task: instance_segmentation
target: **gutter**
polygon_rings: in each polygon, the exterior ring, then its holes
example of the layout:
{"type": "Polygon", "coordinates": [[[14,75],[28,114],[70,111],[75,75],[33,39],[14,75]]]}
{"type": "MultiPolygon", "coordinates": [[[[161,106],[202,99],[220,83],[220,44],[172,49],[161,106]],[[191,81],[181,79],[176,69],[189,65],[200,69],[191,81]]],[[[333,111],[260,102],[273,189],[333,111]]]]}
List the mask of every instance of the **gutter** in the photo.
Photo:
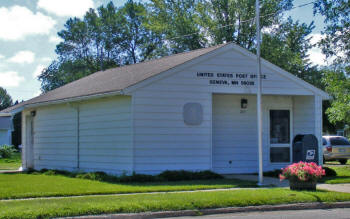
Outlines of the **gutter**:
{"type": "MultiPolygon", "coordinates": [[[[76,102],[86,100],[95,99],[103,97],[106,97],[118,95],[125,95],[124,91],[122,90],[118,91],[107,92],[103,93],[84,96],[75,97],[58,100],[42,102],[30,104],[24,104],[23,106],[16,108],[9,113],[10,115],[12,114],[13,115],[24,110],[24,109],[33,108],[50,105],[65,103],[76,102]]],[[[6,113],[0,113],[0,117],[3,114],[8,114],[6,113]]]]}
{"type": "Polygon", "coordinates": [[[0,117],[5,117],[13,115],[10,113],[0,113],[0,117]]]}

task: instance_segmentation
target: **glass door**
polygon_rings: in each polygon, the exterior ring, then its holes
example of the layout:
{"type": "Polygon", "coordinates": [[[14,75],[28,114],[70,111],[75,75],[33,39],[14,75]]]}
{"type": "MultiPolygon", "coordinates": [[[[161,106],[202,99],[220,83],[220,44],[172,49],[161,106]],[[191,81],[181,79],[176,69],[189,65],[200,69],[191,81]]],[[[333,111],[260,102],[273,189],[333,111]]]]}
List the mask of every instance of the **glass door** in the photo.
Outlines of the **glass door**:
{"type": "Polygon", "coordinates": [[[269,115],[270,121],[269,125],[270,129],[269,141],[270,145],[270,163],[290,163],[291,159],[291,152],[290,148],[291,138],[291,128],[290,110],[270,110],[269,115]]]}

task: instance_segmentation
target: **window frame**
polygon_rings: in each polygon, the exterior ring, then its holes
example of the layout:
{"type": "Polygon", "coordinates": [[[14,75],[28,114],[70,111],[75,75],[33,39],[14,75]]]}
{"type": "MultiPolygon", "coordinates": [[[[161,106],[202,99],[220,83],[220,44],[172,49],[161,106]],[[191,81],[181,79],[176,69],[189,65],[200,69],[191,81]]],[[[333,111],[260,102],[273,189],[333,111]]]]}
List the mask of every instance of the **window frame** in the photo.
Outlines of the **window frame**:
{"type": "Polygon", "coordinates": [[[267,118],[268,116],[267,122],[268,120],[267,129],[267,142],[269,146],[268,149],[267,154],[268,152],[268,160],[269,164],[274,165],[283,165],[292,163],[293,157],[292,145],[293,137],[293,114],[292,107],[273,107],[267,109],[267,118]],[[271,135],[270,131],[271,122],[270,111],[274,111],[272,110],[288,110],[289,112],[289,143],[271,143],[270,139],[271,135]],[[289,158],[289,162],[271,162],[271,157],[270,148],[274,148],[277,147],[289,148],[289,154],[290,154],[289,158]]]}

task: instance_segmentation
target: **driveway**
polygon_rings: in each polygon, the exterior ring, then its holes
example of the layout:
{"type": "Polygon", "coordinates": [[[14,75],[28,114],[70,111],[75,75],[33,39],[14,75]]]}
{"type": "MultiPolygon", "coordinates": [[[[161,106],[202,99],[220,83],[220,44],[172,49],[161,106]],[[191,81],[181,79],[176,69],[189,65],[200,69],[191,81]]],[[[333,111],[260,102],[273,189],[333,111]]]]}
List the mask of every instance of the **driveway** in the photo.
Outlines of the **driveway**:
{"type": "Polygon", "coordinates": [[[329,209],[307,210],[303,210],[281,211],[259,212],[239,213],[228,214],[210,215],[205,216],[185,217],[167,218],[170,219],[230,219],[234,218],[253,219],[306,219],[312,219],[316,218],[319,219],[350,219],[350,208],[340,208],[338,209],[329,209]]]}

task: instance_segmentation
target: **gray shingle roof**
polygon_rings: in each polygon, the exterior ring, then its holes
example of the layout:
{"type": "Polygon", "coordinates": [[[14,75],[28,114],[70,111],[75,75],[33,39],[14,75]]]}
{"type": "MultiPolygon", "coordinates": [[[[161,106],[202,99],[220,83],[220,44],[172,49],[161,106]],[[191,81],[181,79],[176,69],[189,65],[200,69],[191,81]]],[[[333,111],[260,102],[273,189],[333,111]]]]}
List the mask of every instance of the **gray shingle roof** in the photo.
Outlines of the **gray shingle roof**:
{"type": "Polygon", "coordinates": [[[146,79],[173,68],[186,62],[224,46],[228,44],[223,44],[215,46],[182,53],[161,58],[131,65],[119,67],[97,72],[85,77],[48,92],[44,94],[1,111],[1,113],[5,113],[10,112],[20,107],[31,104],[35,104],[56,101],[74,98],[94,95],[112,92],[120,91],[138,83],[146,79]]]}

